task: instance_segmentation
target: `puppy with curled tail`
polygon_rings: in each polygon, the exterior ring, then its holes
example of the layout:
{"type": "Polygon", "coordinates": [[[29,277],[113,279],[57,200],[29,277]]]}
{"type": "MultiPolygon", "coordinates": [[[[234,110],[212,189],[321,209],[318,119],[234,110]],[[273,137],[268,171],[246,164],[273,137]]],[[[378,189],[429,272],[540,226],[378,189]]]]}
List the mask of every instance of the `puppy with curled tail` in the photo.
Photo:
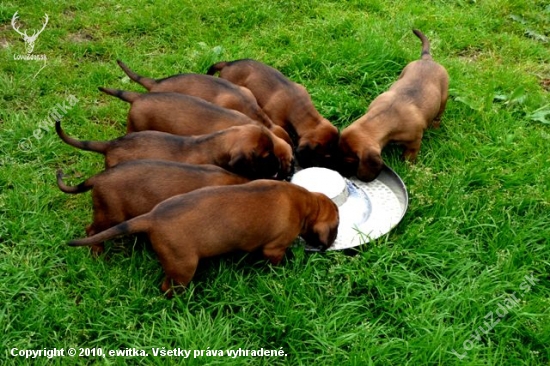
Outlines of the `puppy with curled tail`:
{"type": "Polygon", "coordinates": [[[217,187],[208,187],[173,197],[161,202],[148,213],[124,222],[87,238],[69,241],[69,246],[91,246],[118,236],[139,233],[146,233],[160,261],[165,273],[165,279],[160,289],[170,297],[172,293],[172,284],[186,286],[193,277],[200,259],[220,255],[238,250],[249,252],[261,250],[264,256],[274,264],[280,263],[288,247],[299,234],[311,245],[323,249],[331,246],[337,235],[339,219],[337,206],[326,195],[310,192],[292,183],[267,180],[258,180],[246,184],[217,187]]]}
{"type": "Polygon", "coordinates": [[[355,175],[360,179],[367,182],[376,178],[383,168],[384,164],[381,154],[383,148],[388,144],[393,142],[404,146],[403,158],[412,161],[416,161],[424,131],[429,127],[439,128],[440,124],[440,119],[445,109],[448,96],[449,77],[444,67],[434,61],[430,53],[430,43],[423,33],[418,30],[413,30],[414,34],[422,41],[421,59],[409,63],[402,71],[397,81],[385,92],[373,100],[368,109],[367,113],[342,131],[339,143],[338,162],[335,167],[345,176],[355,175]]]}
{"type": "Polygon", "coordinates": [[[247,88],[251,90],[261,107],[274,123],[284,128],[291,135],[296,133],[298,140],[295,145],[298,163],[304,168],[312,166],[327,165],[336,151],[338,142],[338,129],[322,116],[315,108],[308,92],[303,86],[290,80],[277,70],[269,66],[254,60],[244,59],[227,62],[219,62],[210,67],[206,74],[213,75],[218,72],[220,77],[247,88]]]}
{"type": "Polygon", "coordinates": [[[274,146],[274,151],[280,163],[280,169],[277,175],[279,179],[288,179],[294,172],[294,160],[292,148],[289,144],[258,122],[237,111],[223,108],[196,97],[177,93],[139,93],[119,90],[115,89],[99,88],[102,92],[116,97],[131,104],[128,116],[127,133],[152,130],[183,136],[204,135],[209,134],[236,126],[253,125],[265,128],[271,139],[274,146]]]}
{"type": "Polygon", "coordinates": [[[207,135],[199,136],[180,136],[157,131],[144,131],[131,133],[110,141],[81,141],[68,136],[61,128],[60,121],[56,121],[55,127],[58,135],[65,143],[80,149],[101,153],[105,156],[105,168],[111,168],[122,162],[141,159],[150,159],[165,160],[193,164],[213,164],[235,173],[252,179],[277,177],[281,165],[274,152],[273,142],[270,135],[264,127],[251,124],[233,127],[207,135]]]}
{"type": "Polygon", "coordinates": [[[144,77],[137,74],[121,61],[117,60],[118,64],[130,79],[138,83],[144,87],[150,92],[173,92],[197,97],[219,106],[233,110],[239,111],[252,119],[259,122],[270,130],[277,136],[283,139],[287,143],[291,144],[291,140],[287,132],[279,126],[275,125],[271,120],[259,106],[252,92],[248,89],[234,84],[224,79],[218,78],[208,75],[187,73],[175,75],[160,79],[153,79],[148,77],[144,77]]]}
{"type": "MultiPolygon", "coordinates": [[[[89,178],[75,186],[68,186],[63,180],[63,174],[60,169],[57,173],[57,183],[60,190],[70,194],[78,194],[92,190],[93,221],[86,229],[86,234],[90,236],[95,234],[134,217],[147,213],[157,204],[168,198],[205,187],[248,183],[249,179],[232,173],[220,167],[212,165],[198,165],[156,160],[135,160],[121,163],[89,178]]],[[[92,253],[98,254],[104,251],[103,242],[92,246],[92,253]]]]}

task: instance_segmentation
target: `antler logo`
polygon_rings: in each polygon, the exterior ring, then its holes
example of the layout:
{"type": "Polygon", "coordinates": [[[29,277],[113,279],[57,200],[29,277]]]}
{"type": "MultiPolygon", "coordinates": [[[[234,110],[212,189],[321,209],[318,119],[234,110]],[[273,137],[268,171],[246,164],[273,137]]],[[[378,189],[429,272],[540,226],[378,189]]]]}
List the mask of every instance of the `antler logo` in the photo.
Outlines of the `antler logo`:
{"type": "Polygon", "coordinates": [[[47,14],[45,14],[45,21],[42,28],[37,33],[36,31],[30,36],[27,35],[26,31],[23,32],[19,31],[19,29],[16,24],[17,18],[18,20],[17,12],[13,15],[11,23],[14,30],[22,36],[25,42],[25,47],[27,54],[31,54],[33,51],[35,43],[37,39],[40,34],[45,28],[47,24],[49,19],[47,14]]]}

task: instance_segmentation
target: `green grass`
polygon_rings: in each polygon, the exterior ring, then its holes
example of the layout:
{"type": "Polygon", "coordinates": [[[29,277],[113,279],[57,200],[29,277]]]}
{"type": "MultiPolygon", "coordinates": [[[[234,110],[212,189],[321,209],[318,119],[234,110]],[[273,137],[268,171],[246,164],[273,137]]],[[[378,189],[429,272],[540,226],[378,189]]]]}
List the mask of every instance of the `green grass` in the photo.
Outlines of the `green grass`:
{"type": "Polygon", "coordinates": [[[550,163],[550,99],[546,86],[550,77],[550,5],[542,0],[432,1],[288,1],[144,2],[83,0],[73,5],[50,1],[4,1],[0,7],[0,267],[0,349],[3,364],[47,364],[47,358],[28,361],[10,356],[10,349],[101,347],[104,351],[131,348],[148,350],[150,357],[56,358],[54,364],[178,364],[405,365],[548,365],[550,361],[550,163]],[[162,77],[181,72],[203,72],[215,61],[249,57],[268,63],[307,87],[319,111],[341,129],[363,114],[371,100],[389,87],[406,64],[420,56],[420,44],[410,29],[419,28],[431,39],[433,57],[449,70],[451,95],[440,130],[428,131],[416,165],[401,163],[397,149],[389,149],[384,157],[406,182],[410,195],[410,207],[402,223],[388,235],[360,248],[355,255],[337,252],[310,254],[294,247],[281,266],[272,266],[256,256],[231,255],[204,261],[188,290],[169,301],[158,291],[163,274],[153,250],[131,237],[112,242],[105,256],[94,260],[86,249],[66,247],[67,240],[82,237],[91,218],[90,195],[68,196],[56,189],[55,172],[59,167],[79,180],[102,170],[102,156],[75,150],[59,141],[52,128],[32,137],[53,106],[74,95],[79,101],[62,119],[69,134],[90,139],[111,139],[124,133],[127,104],[96,91],[98,86],[142,90],[128,81],[115,62],[118,57],[143,76],[162,77]],[[261,358],[200,357],[186,361],[175,357],[153,358],[150,347],[199,350],[284,349],[287,357],[261,358]],[[46,11],[51,20],[36,42],[34,54],[47,54],[47,66],[35,76],[43,62],[14,60],[12,55],[24,53],[24,42],[11,28],[10,19],[18,10],[22,29],[38,28],[46,11]],[[521,299],[486,335],[481,332],[507,298],[510,293],[521,299]],[[526,292],[525,275],[537,279],[526,292]]]}

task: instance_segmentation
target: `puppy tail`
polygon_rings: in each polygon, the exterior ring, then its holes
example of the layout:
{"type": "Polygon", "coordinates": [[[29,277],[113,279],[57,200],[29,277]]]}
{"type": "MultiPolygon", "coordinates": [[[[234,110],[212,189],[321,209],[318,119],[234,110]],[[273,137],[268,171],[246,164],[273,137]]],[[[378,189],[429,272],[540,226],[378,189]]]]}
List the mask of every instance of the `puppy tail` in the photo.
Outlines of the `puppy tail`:
{"type": "Polygon", "coordinates": [[[55,128],[56,132],[60,138],[62,140],[66,143],[72,146],[83,150],[96,152],[104,154],[108,147],[109,143],[101,141],[85,141],[77,140],[69,136],[61,129],[61,123],[58,119],[55,123],[55,128]]]}
{"type": "Polygon", "coordinates": [[[131,103],[133,102],[143,94],[141,93],[133,92],[129,91],[125,91],[116,89],[112,89],[108,88],[98,87],[99,90],[105,93],[116,97],[124,101],[131,103]]]}
{"type": "Polygon", "coordinates": [[[431,54],[430,53],[430,45],[429,41],[425,35],[419,30],[415,29],[413,29],[413,33],[421,40],[422,44],[421,59],[426,60],[431,60],[432,58],[431,54]]]}
{"type": "Polygon", "coordinates": [[[76,186],[70,186],[66,185],[63,181],[63,177],[64,175],[62,171],[63,170],[58,170],[56,175],[57,177],[57,183],[59,188],[62,192],[72,194],[76,194],[86,192],[92,189],[94,184],[90,184],[87,180],[81,183],[76,186]]]}
{"type": "Polygon", "coordinates": [[[141,76],[129,69],[127,65],[124,64],[121,60],[117,60],[117,63],[130,79],[138,83],[144,87],[148,90],[150,90],[153,86],[157,84],[156,80],[151,78],[141,76]]]}
{"type": "Polygon", "coordinates": [[[119,236],[143,232],[147,232],[149,229],[149,225],[148,214],[144,214],[114,226],[108,229],[86,238],[72,240],[67,243],[70,246],[90,246],[95,245],[119,236]]]}
{"type": "Polygon", "coordinates": [[[207,72],[207,75],[213,75],[218,72],[222,70],[228,63],[224,61],[211,65],[207,72]]]}

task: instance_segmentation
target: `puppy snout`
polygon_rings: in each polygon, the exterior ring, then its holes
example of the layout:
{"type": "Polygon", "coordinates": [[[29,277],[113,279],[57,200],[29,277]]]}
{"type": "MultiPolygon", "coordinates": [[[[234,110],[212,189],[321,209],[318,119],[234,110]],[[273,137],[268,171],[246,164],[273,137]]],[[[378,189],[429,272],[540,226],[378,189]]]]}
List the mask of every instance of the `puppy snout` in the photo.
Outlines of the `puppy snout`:
{"type": "Polygon", "coordinates": [[[370,182],[374,180],[378,176],[378,172],[367,171],[363,171],[359,170],[357,173],[357,177],[362,181],[366,182],[370,182]]]}
{"type": "Polygon", "coordinates": [[[346,162],[344,161],[334,162],[334,169],[338,171],[341,174],[346,177],[350,177],[354,175],[357,171],[358,167],[358,163],[346,162]]]}

